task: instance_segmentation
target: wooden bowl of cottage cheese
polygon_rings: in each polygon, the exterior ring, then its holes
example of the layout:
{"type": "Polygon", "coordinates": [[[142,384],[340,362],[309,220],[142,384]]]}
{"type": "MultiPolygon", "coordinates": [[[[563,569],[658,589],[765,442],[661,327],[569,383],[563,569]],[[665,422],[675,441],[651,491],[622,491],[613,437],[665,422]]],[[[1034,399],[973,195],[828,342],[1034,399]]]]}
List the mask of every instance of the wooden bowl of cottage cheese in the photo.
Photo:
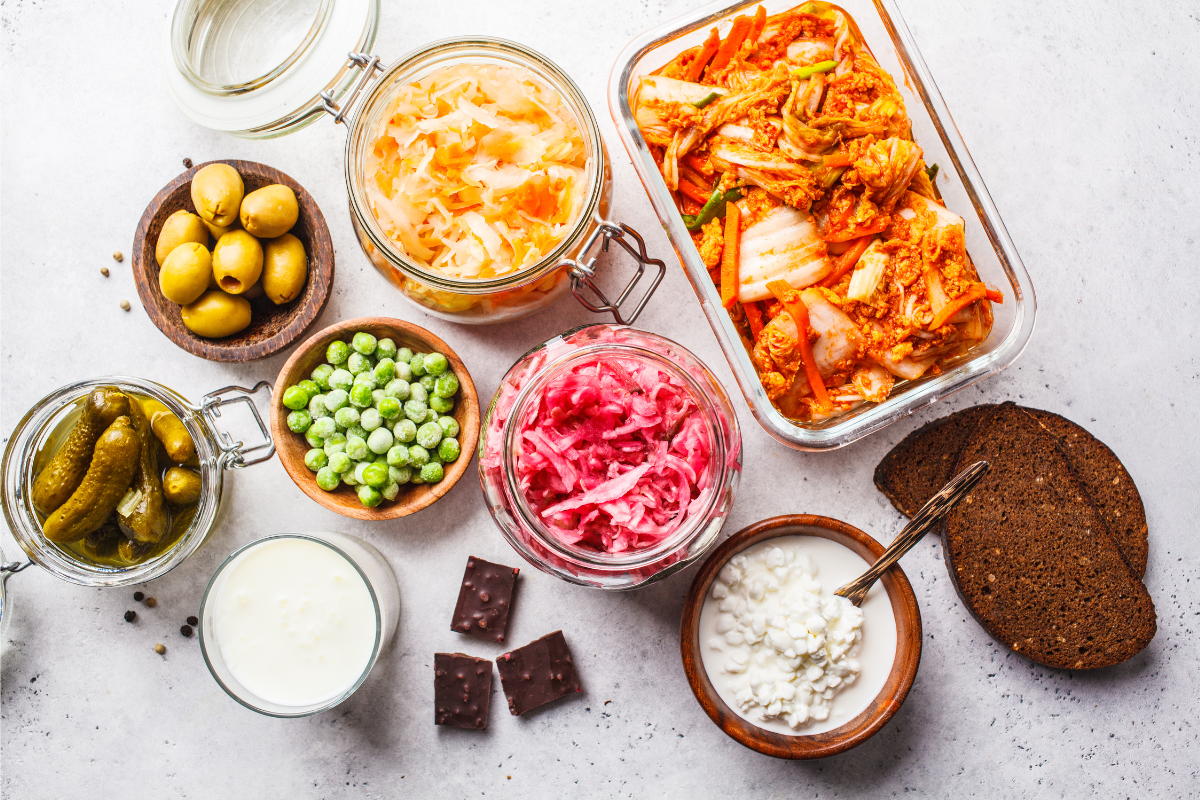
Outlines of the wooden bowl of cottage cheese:
{"type": "Polygon", "coordinates": [[[709,556],[691,585],[681,624],[681,654],[689,683],[704,712],[727,734],[750,749],[779,758],[814,759],[841,753],[862,743],[884,726],[901,706],[915,678],[921,651],[921,618],[912,586],[898,565],[889,569],[858,608],[832,593],[867,569],[883,552],[885,547],[864,532],[844,522],[816,515],[786,515],[760,521],[734,534],[709,556]]]}

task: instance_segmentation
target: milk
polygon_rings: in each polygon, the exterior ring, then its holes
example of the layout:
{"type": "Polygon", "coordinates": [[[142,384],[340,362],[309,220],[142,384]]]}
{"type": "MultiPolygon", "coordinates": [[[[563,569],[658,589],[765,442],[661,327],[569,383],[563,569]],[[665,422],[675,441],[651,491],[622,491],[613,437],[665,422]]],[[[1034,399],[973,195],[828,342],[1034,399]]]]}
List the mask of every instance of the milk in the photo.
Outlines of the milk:
{"type": "Polygon", "coordinates": [[[221,658],[231,674],[246,690],[265,701],[287,707],[303,707],[326,702],[348,692],[364,674],[373,658],[379,628],[376,609],[366,582],[353,564],[331,547],[307,539],[288,537],[269,539],[244,551],[224,569],[216,586],[211,629],[221,658]]]}

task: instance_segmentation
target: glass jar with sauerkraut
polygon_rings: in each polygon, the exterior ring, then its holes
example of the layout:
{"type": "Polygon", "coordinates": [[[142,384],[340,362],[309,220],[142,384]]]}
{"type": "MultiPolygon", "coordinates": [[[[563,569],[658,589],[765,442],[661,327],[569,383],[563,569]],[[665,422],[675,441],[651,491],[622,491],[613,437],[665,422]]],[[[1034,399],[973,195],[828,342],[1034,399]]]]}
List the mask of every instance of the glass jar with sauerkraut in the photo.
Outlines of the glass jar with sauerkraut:
{"type": "Polygon", "coordinates": [[[602,589],[630,589],[664,578],[700,557],[715,541],[732,505],[740,474],[741,438],[737,420],[721,384],[693,354],[666,338],[623,326],[593,325],[560,335],[527,354],[505,375],[484,419],[479,452],[480,476],[488,509],[510,544],[534,566],[570,582],[602,589]]]}
{"type": "Polygon", "coordinates": [[[491,38],[433,43],[387,68],[367,93],[353,119],[347,143],[346,174],[353,225],[363,249],[377,269],[409,299],[441,318],[466,323],[500,322],[524,316],[552,303],[570,287],[591,310],[615,312],[618,321],[631,322],[662,275],[663,263],[648,258],[639,236],[626,226],[605,222],[611,195],[611,173],[607,153],[591,110],[576,85],[553,63],[520,45],[491,38]],[[596,254],[613,239],[639,261],[638,278],[648,264],[658,268],[638,303],[609,302],[592,281],[596,254]]]}

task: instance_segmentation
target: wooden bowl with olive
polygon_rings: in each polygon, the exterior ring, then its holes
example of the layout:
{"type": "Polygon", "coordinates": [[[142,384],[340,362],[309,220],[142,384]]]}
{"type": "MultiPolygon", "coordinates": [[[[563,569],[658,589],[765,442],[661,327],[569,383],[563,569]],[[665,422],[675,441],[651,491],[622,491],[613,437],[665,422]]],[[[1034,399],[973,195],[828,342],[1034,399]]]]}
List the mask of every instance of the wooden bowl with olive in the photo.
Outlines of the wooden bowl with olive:
{"type": "Polygon", "coordinates": [[[195,165],[164,186],[147,207],[137,227],[132,253],[133,271],[141,303],[154,324],[179,347],[195,355],[214,361],[243,362],[269,357],[290,345],[310,328],[328,303],[334,276],[334,252],[325,219],[312,196],[291,177],[269,166],[250,161],[222,160],[195,165]],[[190,247],[190,266],[202,270],[201,262],[211,265],[212,281],[193,302],[181,303],[195,292],[171,299],[164,294],[164,283],[160,280],[167,257],[176,260],[190,247]],[[217,278],[218,249],[230,254],[245,247],[264,251],[266,264],[244,284],[236,273],[217,278]],[[307,260],[303,284],[272,292],[265,284],[273,251],[307,260]],[[236,197],[222,206],[192,184],[198,173],[203,178],[237,175],[242,183],[236,197]],[[271,222],[259,226],[259,219],[243,203],[254,202],[258,211],[278,205],[274,193],[281,194],[290,206],[289,188],[295,204],[284,226],[271,222]],[[217,326],[205,329],[203,316],[216,310],[217,326]],[[222,325],[240,328],[225,336],[222,325]],[[241,316],[229,326],[224,315],[241,316]],[[195,199],[198,195],[205,209],[198,209],[195,199]]]}

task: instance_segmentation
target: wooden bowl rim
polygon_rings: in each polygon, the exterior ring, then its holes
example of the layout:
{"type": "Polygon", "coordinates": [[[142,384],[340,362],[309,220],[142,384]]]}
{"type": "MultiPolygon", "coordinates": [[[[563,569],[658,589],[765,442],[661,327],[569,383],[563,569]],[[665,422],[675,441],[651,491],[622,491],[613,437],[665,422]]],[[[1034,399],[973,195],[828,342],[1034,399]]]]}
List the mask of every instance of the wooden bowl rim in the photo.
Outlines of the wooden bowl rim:
{"type": "Polygon", "coordinates": [[[335,269],[335,256],[331,236],[325,219],[316,201],[308,191],[288,174],[260,162],[232,159],[217,159],[194,165],[181,173],[160,190],[147,206],[137,226],[131,255],[134,278],[140,302],[155,326],[177,346],[194,355],[216,362],[247,362],[270,357],[288,346],[307,331],[323,312],[331,295],[335,269]],[[241,174],[262,177],[269,171],[271,180],[278,178],[297,194],[302,217],[306,215],[312,220],[314,243],[310,257],[309,281],[318,278],[317,293],[311,300],[291,311],[292,317],[282,329],[261,341],[237,345],[221,346],[222,339],[206,339],[193,335],[182,325],[150,311],[150,307],[161,294],[156,280],[152,280],[152,269],[143,256],[150,227],[161,212],[163,206],[180,187],[190,183],[196,172],[206,166],[218,163],[229,164],[241,174]],[[328,255],[328,269],[312,269],[313,256],[322,248],[328,255]]]}
{"type": "Polygon", "coordinates": [[[360,317],[336,323],[317,332],[296,348],[278,374],[273,388],[270,412],[270,426],[280,460],[291,479],[306,495],[322,506],[341,515],[365,521],[379,521],[403,518],[426,508],[448,493],[467,471],[478,444],[480,417],[477,392],[465,364],[453,349],[440,338],[426,329],[407,321],[385,317],[360,317]],[[418,501],[409,505],[396,501],[385,502],[374,509],[359,505],[347,507],[333,502],[334,493],[326,492],[316,485],[314,475],[301,460],[297,462],[289,457],[287,449],[280,446],[281,437],[297,437],[287,426],[285,408],[282,403],[283,394],[289,384],[288,376],[305,356],[318,346],[328,346],[324,340],[338,338],[371,327],[401,331],[428,344],[430,348],[446,355],[460,384],[460,403],[467,403],[467,424],[461,425],[459,441],[461,448],[460,456],[446,471],[442,481],[435,484],[422,484],[429,488],[418,501]]]}
{"type": "Polygon", "coordinates": [[[886,548],[871,536],[848,523],[820,515],[794,514],[773,517],[751,524],[729,537],[704,562],[692,583],[685,602],[680,629],[680,648],[686,676],[693,693],[707,715],[725,733],[746,747],[773,757],[792,759],[818,759],[844,752],[862,743],[880,730],[894,715],[904,701],[913,683],[919,665],[922,642],[922,629],[920,611],[912,586],[898,563],[880,578],[889,598],[897,625],[896,655],[888,679],[872,703],[857,716],[840,727],[817,734],[786,735],[761,728],[744,719],[726,705],[711,683],[700,656],[699,622],[703,601],[720,568],[735,554],[762,541],[782,535],[780,528],[807,527],[811,529],[797,534],[818,536],[844,545],[862,557],[877,559],[886,548]]]}

